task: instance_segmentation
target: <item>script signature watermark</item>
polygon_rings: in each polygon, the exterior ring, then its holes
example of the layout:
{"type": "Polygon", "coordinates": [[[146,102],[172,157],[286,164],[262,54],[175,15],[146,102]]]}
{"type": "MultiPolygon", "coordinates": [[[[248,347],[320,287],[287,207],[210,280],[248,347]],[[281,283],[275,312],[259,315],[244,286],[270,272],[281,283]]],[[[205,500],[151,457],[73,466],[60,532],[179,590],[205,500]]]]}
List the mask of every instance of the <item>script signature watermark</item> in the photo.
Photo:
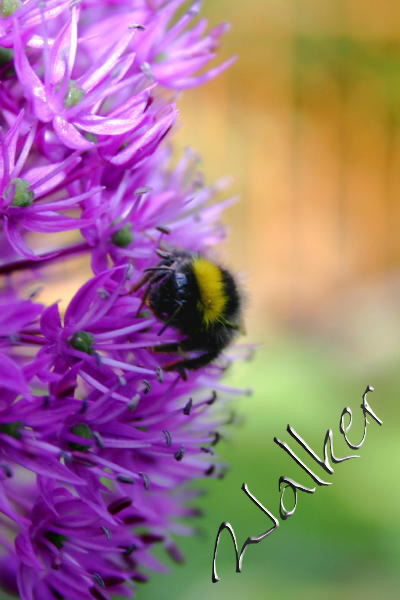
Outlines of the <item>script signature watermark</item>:
{"type": "MultiPolygon", "coordinates": [[[[274,525],[266,531],[258,536],[251,536],[246,539],[239,554],[233,526],[228,522],[221,523],[217,534],[214,551],[212,567],[212,583],[220,581],[216,569],[216,558],[220,536],[224,529],[228,530],[232,538],[235,550],[236,560],[236,572],[241,572],[243,559],[246,548],[251,544],[259,543],[279,527],[279,520],[252,495],[245,482],[241,488],[251,501],[267,515],[274,525]]],[[[332,429],[328,429],[325,436],[323,447],[324,458],[322,459],[311,449],[305,441],[289,424],[286,430],[309,455],[312,459],[331,476],[334,472],[328,457],[328,443],[329,447],[330,460],[334,463],[339,463],[350,459],[359,457],[359,455],[352,455],[336,458],[333,451],[333,436],[332,429]]],[[[281,492],[279,510],[281,519],[286,520],[294,514],[297,506],[297,496],[298,490],[312,495],[317,489],[307,487],[287,477],[282,476],[279,480],[279,488],[281,492]],[[291,510],[287,510],[284,505],[284,494],[288,487],[292,490],[294,497],[294,505],[291,510]]],[[[363,395],[362,409],[364,418],[364,432],[361,441],[357,444],[351,443],[347,436],[352,424],[352,410],[348,407],[343,409],[340,420],[340,431],[349,447],[354,450],[360,449],[366,438],[367,427],[369,423],[367,416],[371,417],[381,426],[382,422],[376,415],[367,401],[367,393],[375,390],[369,385],[363,395]],[[348,415],[348,425],[344,424],[348,415]]],[[[325,481],[313,472],[295,453],[288,444],[275,437],[273,441],[288,454],[312,479],[319,486],[329,486],[333,482],[325,481]]]]}

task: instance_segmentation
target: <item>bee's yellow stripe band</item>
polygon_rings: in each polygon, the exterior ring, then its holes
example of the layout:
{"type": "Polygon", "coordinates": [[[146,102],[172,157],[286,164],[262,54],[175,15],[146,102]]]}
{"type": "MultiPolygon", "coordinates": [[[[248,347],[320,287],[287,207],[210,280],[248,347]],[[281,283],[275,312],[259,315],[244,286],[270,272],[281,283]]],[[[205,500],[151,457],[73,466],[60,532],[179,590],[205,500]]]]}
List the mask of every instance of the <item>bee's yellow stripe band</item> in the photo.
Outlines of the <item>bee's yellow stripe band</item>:
{"type": "Polygon", "coordinates": [[[227,302],[227,298],[224,287],[221,269],[213,263],[203,258],[195,258],[193,261],[193,270],[196,278],[200,293],[201,301],[201,308],[204,320],[207,325],[211,324],[220,319],[222,315],[227,302]]]}

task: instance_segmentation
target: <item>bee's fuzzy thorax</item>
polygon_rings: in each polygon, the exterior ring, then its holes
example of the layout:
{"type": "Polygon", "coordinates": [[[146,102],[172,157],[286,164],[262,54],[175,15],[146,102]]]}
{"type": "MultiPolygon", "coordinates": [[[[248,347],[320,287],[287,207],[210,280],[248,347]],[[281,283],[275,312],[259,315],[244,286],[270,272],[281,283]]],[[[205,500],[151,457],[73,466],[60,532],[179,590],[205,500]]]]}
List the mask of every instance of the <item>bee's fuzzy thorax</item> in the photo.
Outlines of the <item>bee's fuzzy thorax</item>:
{"type": "Polygon", "coordinates": [[[200,306],[205,324],[210,325],[222,318],[227,301],[223,279],[223,274],[220,268],[215,264],[202,257],[198,257],[193,260],[192,266],[199,290],[201,300],[200,306]]]}

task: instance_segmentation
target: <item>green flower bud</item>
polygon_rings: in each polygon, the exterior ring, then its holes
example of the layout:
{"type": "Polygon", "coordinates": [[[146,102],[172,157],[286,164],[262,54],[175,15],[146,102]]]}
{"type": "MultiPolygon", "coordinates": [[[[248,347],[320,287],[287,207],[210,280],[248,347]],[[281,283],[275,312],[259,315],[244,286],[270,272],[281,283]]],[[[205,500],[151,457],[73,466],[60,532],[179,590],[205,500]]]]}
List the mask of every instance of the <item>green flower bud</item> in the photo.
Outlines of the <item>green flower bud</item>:
{"type": "Polygon", "coordinates": [[[12,15],[13,14],[20,8],[22,3],[21,0],[2,0],[1,5],[1,14],[3,17],[7,17],[12,15]]]}
{"type": "Polygon", "coordinates": [[[29,187],[29,182],[21,178],[14,178],[10,183],[7,191],[14,188],[14,197],[10,205],[20,207],[28,207],[32,204],[34,199],[34,195],[32,191],[29,187]]]}
{"type": "Polygon", "coordinates": [[[78,350],[85,353],[89,354],[93,354],[93,350],[92,346],[94,341],[93,335],[90,333],[82,330],[75,333],[69,340],[69,345],[78,350]]]}
{"type": "Polygon", "coordinates": [[[0,66],[4,66],[5,65],[11,61],[13,57],[13,53],[11,49],[0,46],[0,66]]]}
{"type": "Polygon", "coordinates": [[[131,224],[127,224],[113,234],[111,238],[114,245],[123,248],[127,247],[133,241],[133,236],[131,224]]]}
{"type": "MultiPolygon", "coordinates": [[[[71,428],[71,432],[76,435],[85,439],[92,439],[93,435],[91,430],[89,426],[85,423],[79,423],[71,428]]],[[[81,444],[73,442],[68,442],[71,449],[80,451],[84,452],[89,450],[90,445],[81,444]]]]}
{"type": "Polygon", "coordinates": [[[3,433],[8,435],[16,439],[20,439],[21,438],[21,434],[20,430],[23,426],[23,423],[19,421],[18,421],[13,422],[0,424],[0,433],[3,433]]]}
{"type": "Polygon", "coordinates": [[[65,107],[72,107],[76,105],[81,101],[85,94],[84,90],[78,86],[74,80],[70,80],[68,86],[68,91],[65,98],[64,103],[65,107]]]}
{"type": "Polygon", "coordinates": [[[55,532],[49,531],[45,533],[45,537],[55,546],[59,549],[62,549],[65,541],[68,539],[67,536],[55,532]]]}

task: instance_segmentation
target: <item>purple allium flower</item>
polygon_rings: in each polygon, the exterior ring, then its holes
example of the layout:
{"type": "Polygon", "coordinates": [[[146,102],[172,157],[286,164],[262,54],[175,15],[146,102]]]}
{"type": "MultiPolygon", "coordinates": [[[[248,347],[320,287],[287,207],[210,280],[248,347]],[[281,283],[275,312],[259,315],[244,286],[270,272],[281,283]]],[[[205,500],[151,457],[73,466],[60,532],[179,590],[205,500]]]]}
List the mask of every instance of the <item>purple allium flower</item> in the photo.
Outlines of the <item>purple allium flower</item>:
{"type": "MultiPolygon", "coordinates": [[[[125,33],[127,23],[142,32],[131,40],[130,47],[135,56],[130,72],[142,71],[151,79],[166,87],[177,90],[193,87],[216,76],[234,62],[234,57],[202,74],[197,74],[215,55],[220,38],[229,27],[226,22],[212,29],[205,35],[208,20],[202,19],[190,28],[200,11],[201,2],[196,0],[174,24],[173,19],[176,12],[185,4],[187,0],[171,0],[167,2],[137,2],[134,10],[130,9],[129,3],[104,3],[103,11],[104,17],[100,20],[92,19],[93,24],[89,27],[82,39],[85,50],[96,60],[102,47],[98,44],[98,38],[106,36],[117,41],[125,33]]],[[[97,5],[94,10],[99,11],[97,5]]]]}
{"type": "Polygon", "coordinates": [[[67,20],[55,38],[51,40],[45,35],[43,46],[35,60],[36,71],[32,66],[28,58],[16,23],[14,48],[15,52],[15,67],[20,83],[34,113],[41,122],[52,124],[54,131],[62,144],[69,148],[80,150],[85,150],[96,147],[96,141],[89,136],[100,136],[98,142],[102,146],[107,145],[107,138],[133,132],[141,126],[149,124],[151,119],[146,111],[150,99],[149,92],[153,86],[144,75],[126,76],[134,58],[133,52],[128,50],[130,39],[138,33],[137,29],[131,29],[125,20],[123,36],[102,46],[102,52],[99,58],[82,69],[79,63],[81,47],[78,43],[78,22],[80,10],[74,5],[67,20]],[[43,64],[45,65],[44,73],[41,79],[38,74],[43,64]],[[111,108],[103,110],[106,103],[111,108]]]}
{"type": "Polygon", "coordinates": [[[67,9],[70,4],[70,0],[48,0],[45,3],[40,0],[2,0],[0,11],[0,46],[10,49],[13,45],[15,30],[15,22],[17,21],[20,29],[23,34],[24,40],[28,39],[34,36],[35,28],[42,23],[43,19],[50,21],[67,9]]]}
{"type": "Polygon", "coordinates": [[[89,191],[73,196],[62,186],[67,174],[81,162],[81,158],[75,154],[71,154],[68,158],[61,162],[50,162],[37,155],[32,147],[35,137],[36,125],[27,125],[23,119],[23,111],[21,111],[12,126],[4,137],[0,134],[0,196],[3,231],[16,252],[28,258],[35,258],[35,256],[26,244],[21,234],[23,230],[44,233],[52,233],[74,229],[85,226],[91,220],[68,216],[65,212],[78,209],[85,198],[94,196],[101,188],[92,187],[89,191]],[[26,168],[26,163],[31,164],[30,168],[26,168]]]}
{"type": "Polygon", "coordinates": [[[193,530],[178,520],[197,513],[187,502],[194,495],[184,487],[187,482],[204,477],[222,478],[226,467],[218,463],[213,449],[227,420],[226,403],[239,391],[223,385],[220,377],[239,351],[228,350],[215,362],[187,373],[186,379],[170,368],[171,356],[159,345],[179,343],[183,334],[162,325],[146,306],[140,284],[146,270],[158,264],[160,253],[176,248],[214,258],[214,246],[225,237],[218,216],[232,200],[218,201],[223,182],[208,188],[198,172],[198,158],[189,151],[175,164],[165,138],[176,120],[175,91],[201,83],[227,68],[231,60],[201,73],[213,56],[226,24],[206,32],[206,20],[197,18],[199,1],[185,9],[183,0],[139,0],[134,3],[121,1],[3,0],[0,4],[1,84],[0,89],[0,213],[3,287],[0,296],[0,586],[24,600],[110,600],[113,594],[133,598],[136,582],[148,579],[143,569],[166,571],[166,567],[152,555],[151,546],[158,542],[177,563],[183,561],[172,535],[190,535],[193,530]],[[63,311],[54,300],[45,306],[35,301],[29,290],[37,282],[46,287],[55,273],[62,275],[67,258],[84,254],[91,259],[92,272],[63,311]],[[73,229],[75,240],[69,243],[58,236],[73,229]],[[44,234],[54,234],[50,252],[44,234]]]}

